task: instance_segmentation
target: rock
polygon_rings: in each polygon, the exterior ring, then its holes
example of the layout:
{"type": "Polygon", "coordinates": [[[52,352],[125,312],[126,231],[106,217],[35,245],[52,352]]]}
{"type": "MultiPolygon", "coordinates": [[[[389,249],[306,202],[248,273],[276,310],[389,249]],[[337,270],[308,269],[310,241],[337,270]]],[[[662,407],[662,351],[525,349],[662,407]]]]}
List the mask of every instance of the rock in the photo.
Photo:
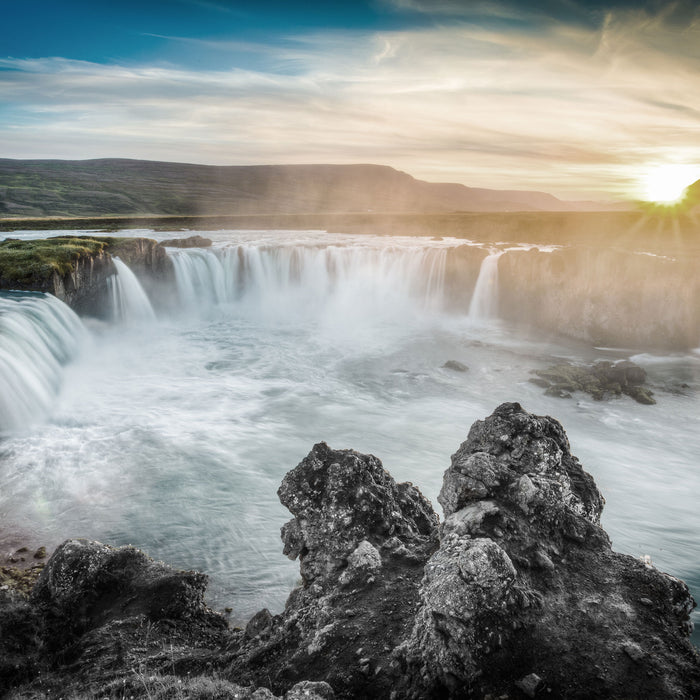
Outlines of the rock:
{"type": "Polygon", "coordinates": [[[299,558],[302,579],[279,616],[262,609],[243,630],[231,629],[204,605],[205,575],[176,571],[130,547],[114,548],[85,540],[70,540],[55,550],[29,597],[0,586],[0,695],[9,689],[15,697],[235,697],[262,700],[379,698],[409,700],[428,698],[513,698],[524,697],[689,700],[700,696],[700,663],[688,637],[694,603],[685,584],[642,560],[613,552],[600,521],[604,500],[570,449],[563,427],[551,417],[532,415],[513,403],[500,405],[488,419],[474,423],[467,438],[452,457],[439,498],[446,516],[442,526],[421,493],[410,484],[397,484],[374,456],[318,445],[284,478],[278,494],[295,517],[281,529],[286,554],[299,558]]]}
{"type": "Polygon", "coordinates": [[[655,403],[652,391],[643,385],[647,378],[645,370],[629,360],[625,360],[614,363],[602,361],[590,365],[577,365],[569,363],[562,363],[551,366],[545,370],[534,370],[535,377],[528,379],[531,383],[546,389],[545,394],[559,398],[571,398],[572,392],[581,391],[589,394],[596,400],[602,400],[611,396],[627,395],[641,403],[650,405],[655,403]]]}
{"type": "Polygon", "coordinates": [[[184,238],[178,238],[165,240],[160,242],[160,245],[166,247],[188,248],[199,247],[208,247],[212,246],[212,240],[199,235],[196,235],[184,238]]]}
{"type": "Polygon", "coordinates": [[[267,609],[262,609],[250,619],[245,628],[245,635],[247,638],[254,639],[269,633],[274,623],[274,618],[267,609]]]}
{"type": "MultiPolygon", "coordinates": [[[[568,336],[598,347],[662,348],[668,351],[688,351],[698,345],[698,260],[694,244],[685,246],[686,253],[669,255],[670,239],[664,239],[656,255],[639,255],[640,250],[650,250],[651,235],[643,245],[635,235],[634,251],[601,239],[582,245],[584,237],[574,236],[570,240],[574,245],[564,245],[554,250],[507,250],[499,260],[499,316],[505,320],[532,327],[542,332],[568,336]]],[[[555,225],[559,236],[564,236],[563,227],[555,225]]]]}
{"type": "Polygon", "coordinates": [[[341,570],[347,566],[348,559],[362,541],[378,549],[390,538],[395,537],[404,544],[426,540],[436,527],[437,519],[430,505],[412,484],[397,484],[383,468],[380,461],[371,455],[362,455],[352,450],[333,451],[324,443],[318,443],[297,467],[286,475],[278,492],[280,500],[296,517],[283,527],[284,553],[292,559],[300,558],[300,571],[306,585],[316,582],[323,586],[334,585],[341,570]]]}
{"type": "Polygon", "coordinates": [[[28,568],[18,567],[0,567],[0,586],[6,586],[23,594],[28,595],[34,585],[40,574],[44,565],[42,564],[36,564],[28,568]]]}
{"type": "Polygon", "coordinates": [[[532,673],[515,682],[515,685],[523,691],[528,697],[532,698],[536,697],[538,691],[543,685],[542,679],[536,673],[532,673]]]}
{"type": "Polygon", "coordinates": [[[395,646],[410,633],[418,599],[418,588],[425,562],[436,547],[438,520],[429,503],[412,484],[397,484],[375,457],[350,450],[333,450],[321,442],[285,477],[277,494],[295,517],[282,528],[285,555],[299,558],[303,585],[291,592],[285,610],[269,638],[261,642],[246,642],[225,673],[256,685],[263,683],[279,694],[301,680],[329,683],[338,697],[389,697],[394,675],[390,672],[395,646]]]}
{"type": "Polygon", "coordinates": [[[40,633],[41,627],[41,619],[38,611],[26,601],[26,595],[3,584],[0,588],[0,696],[4,697],[4,690],[33,678],[36,674],[40,663],[42,642],[40,633]]]}
{"type": "Polygon", "coordinates": [[[382,565],[382,560],[379,551],[370,543],[364,539],[349,556],[347,560],[347,567],[342,573],[339,580],[342,585],[347,585],[358,579],[358,577],[363,577],[368,581],[370,577],[381,569],[382,565]]]}
{"type": "Polygon", "coordinates": [[[326,682],[314,682],[304,681],[294,685],[284,696],[284,700],[334,700],[335,696],[332,688],[326,682]]]}
{"type": "Polygon", "coordinates": [[[528,414],[517,404],[503,404],[486,420],[475,423],[446,473],[440,498],[448,517],[442,531],[440,547],[426,564],[419,610],[412,633],[401,649],[407,673],[397,682],[402,697],[498,697],[516,687],[532,698],[540,691],[539,678],[545,678],[551,698],[692,697],[700,687],[698,660],[687,639],[688,617],[694,603],[683,583],[633,558],[613,552],[599,522],[603,501],[592,479],[571,454],[566,434],[554,419],[528,414]],[[450,521],[478,502],[487,506],[465,532],[447,526],[450,521]],[[648,659],[650,674],[641,674],[630,664],[631,655],[648,659]],[[654,615],[639,599],[654,600],[654,615]],[[484,486],[477,494],[471,484],[477,481],[484,486]],[[675,654],[680,642],[684,652],[675,654]],[[607,669],[601,676],[595,668],[607,669]]]}
{"type": "Polygon", "coordinates": [[[458,361],[454,360],[448,360],[443,364],[442,368],[449,369],[455,371],[461,372],[465,372],[469,370],[468,366],[458,361]]]}
{"type": "Polygon", "coordinates": [[[102,627],[110,621],[142,616],[153,622],[164,620],[190,621],[203,620],[215,625],[224,626],[225,621],[205,606],[204,599],[207,577],[202,573],[177,571],[162,563],[153,561],[141,551],[132,547],[113,548],[98,542],[78,539],[65,541],[54,553],[47,563],[32,590],[31,600],[45,611],[47,622],[52,630],[52,643],[63,645],[92,629],[102,627]]]}

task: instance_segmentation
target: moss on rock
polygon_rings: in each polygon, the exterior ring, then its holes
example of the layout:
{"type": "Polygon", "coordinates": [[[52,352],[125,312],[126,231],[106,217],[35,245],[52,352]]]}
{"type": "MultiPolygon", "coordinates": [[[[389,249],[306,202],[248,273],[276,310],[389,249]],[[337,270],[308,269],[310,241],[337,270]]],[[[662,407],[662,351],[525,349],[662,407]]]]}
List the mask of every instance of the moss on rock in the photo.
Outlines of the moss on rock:
{"type": "Polygon", "coordinates": [[[24,285],[50,278],[54,272],[61,276],[72,273],[80,259],[106,252],[117,243],[121,244],[131,239],[108,237],[74,236],[62,236],[45,239],[31,240],[6,239],[0,242],[0,278],[3,282],[2,286],[7,288],[9,283],[16,282],[24,285]]]}

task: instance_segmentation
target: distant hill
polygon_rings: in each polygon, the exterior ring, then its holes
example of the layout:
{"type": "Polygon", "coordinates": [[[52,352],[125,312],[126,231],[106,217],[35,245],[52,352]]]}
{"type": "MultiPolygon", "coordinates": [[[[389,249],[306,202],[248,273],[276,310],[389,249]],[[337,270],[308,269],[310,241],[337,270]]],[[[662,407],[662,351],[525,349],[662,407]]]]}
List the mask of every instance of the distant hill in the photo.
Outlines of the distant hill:
{"type": "Polygon", "coordinates": [[[686,188],[684,200],[689,206],[694,208],[700,206],[700,180],[698,180],[686,188]]]}
{"type": "Polygon", "coordinates": [[[125,215],[302,214],[366,212],[433,213],[464,211],[568,211],[619,208],[588,202],[565,202],[543,192],[472,188],[459,184],[425,182],[387,166],[373,165],[295,165],[215,166],[122,159],[104,159],[77,161],[0,159],[0,217],[37,217],[125,215]]]}

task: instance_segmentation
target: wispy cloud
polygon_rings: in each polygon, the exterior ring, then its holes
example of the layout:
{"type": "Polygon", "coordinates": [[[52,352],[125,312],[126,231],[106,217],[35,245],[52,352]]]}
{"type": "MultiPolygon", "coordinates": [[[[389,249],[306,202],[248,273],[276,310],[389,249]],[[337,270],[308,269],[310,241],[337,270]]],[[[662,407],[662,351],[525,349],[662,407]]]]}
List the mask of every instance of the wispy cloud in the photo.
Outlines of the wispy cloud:
{"type": "Polygon", "coordinates": [[[573,191],[631,193],[639,170],[650,162],[700,162],[700,21],[680,28],[670,26],[665,16],[633,11],[610,13],[599,28],[556,22],[538,31],[486,29],[466,23],[420,30],[373,33],[337,32],[288,37],[282,46],[232,44],[231,50],[253,50],[264,59],[259,70],[194,71],[170,66],[132,66],[104,65],[60,59],[0,60],[0,85],[7,116],[0,111],[0,148],[7,157],[95,157],[112,155],[227,164],[302,162],[383,162],[432,180],[457,180],[475,186],[543,189],[564,195],[573,191]]]}

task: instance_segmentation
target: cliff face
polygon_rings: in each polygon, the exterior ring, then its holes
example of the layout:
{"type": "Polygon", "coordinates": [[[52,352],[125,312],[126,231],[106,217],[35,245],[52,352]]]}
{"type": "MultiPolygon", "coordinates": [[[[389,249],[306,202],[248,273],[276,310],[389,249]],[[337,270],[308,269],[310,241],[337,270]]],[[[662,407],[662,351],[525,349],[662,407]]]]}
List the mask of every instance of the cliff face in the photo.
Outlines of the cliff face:
{"type": "Polygon", "coordinates": [[[109,253],[102,251],[96,254],[82,256],[76,261],[72,270],[62,274],[54,270],[51,276],[49,288],[40,290],[51,293],[63,301],[79,314],[83,315],[100,316],[107,307],[108,295],[107,278],[116,273],[109,253]]]}
{"type": "Polygon", "coordinates": [[[172,264],[163,247],[153,240],[145,238],[83,237],[58,237],[49,239],[20,241],[9,239],[0,243],[0,289],[8,289],[51,293],[82,315],[103,316],[108,308],[108,278],[117,273],[111,259],[116,255],[129,265],[145,286],[153,290],[161,288],[163,282],[171,280],[172,264]]]}
{"type": "Polygon", "coordinates": [[[697,275],[697,256],[671,258],[627,250],[575,246],[548,252],[514,250],[504,253],[499,260],[499,313],[501,317],[519,323],[523,323],[551,333],[559,333],[597,345],[606,345],[676,349],[695,348],[700,341],[700,281],[697,275]]]}
{"type": "Polygon", "coordinates": [[[552,418],[530,415],[517,404],[504,404],[485,420],[476,422],[446,471],[440,498],[446,516],[441,526],[430,505],[413,485],[396,483],[375,457],[319,444],[285,478],[278,494],[295,517],[281,529],[286,555],[300,560],[302,581],[279,616],[260,610],[242,630],[228,629],[223,618],[207,609],[203,599],[206,577],[192,572],[177,572],[131,548],[114,549],[86,541],[68,541],[53,554],[28,599],[0,589],[0,681],[22,698],[55,691],[66,697],[123,697],[133,693],[161,698],[184,692],[187,697],[296,698],[561,698],[692,699],[700,694],[700,664],[688,637],[693,601],[685,584],[642,561],[613,552],[599,521],[604,499],[572,453],[562,426],[552,418]]]}

